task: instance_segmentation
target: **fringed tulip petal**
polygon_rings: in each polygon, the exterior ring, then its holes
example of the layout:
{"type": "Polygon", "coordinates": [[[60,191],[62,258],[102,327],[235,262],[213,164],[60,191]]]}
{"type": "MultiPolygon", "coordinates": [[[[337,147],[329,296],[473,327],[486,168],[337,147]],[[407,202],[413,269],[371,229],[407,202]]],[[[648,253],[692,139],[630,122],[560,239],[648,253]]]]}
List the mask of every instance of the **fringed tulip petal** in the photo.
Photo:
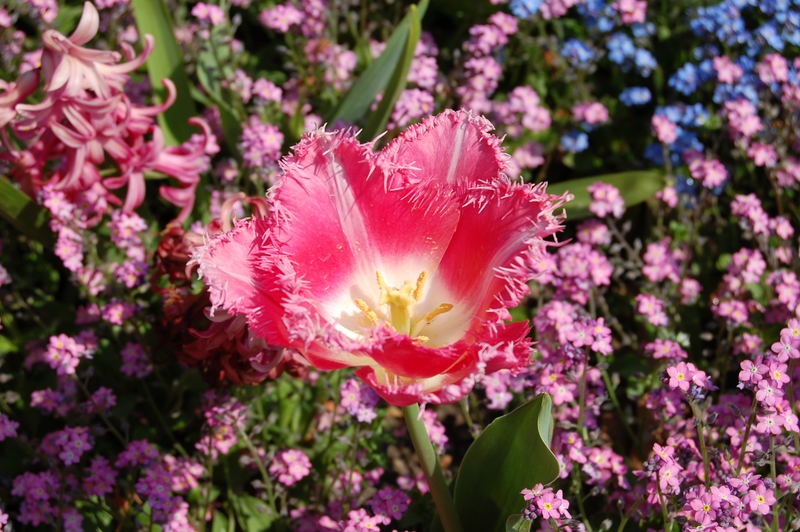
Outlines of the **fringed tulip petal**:
{"type": "Polygon", "coordinates": [[[504,323],[509,307],[518,303],[547,244],[544,239],[559,230],[561,218],[552,212],[564,199],[546,194],[543,186],[512,184],[502,174],[504,157],[498,139],[489,134],[490,123],[467,112],[446,112],[409,130],[377,155],[370,145],[360,144],[351,132],[314,132],[306,136],[282,164],[284,172],[269,199],[269,218],[261,228],[241,221],[228,236],[213,236],[199,262],[214,265],[200,269],[218,305],[246,315],[251,332],[271,344],[294,349],[310,364],[322,370],[357,367],[356,374],[388,401],[400,406],[418,402],[453,402],[466,395],[480,376],[502,369],[516,369],[528,364],[531,343],[528,323],[504,323]]]}
{"type": "Polygon", "coordinates": [[[484,118],[469,112],[448,110],[438,115],[430,117],[409,128],[386,147],[379,157],[387,164],[394,164],[412,176],[413,181],[435,181],[465,187],[497,178],[504,170],[508,156],[503,153],[500,139],[489,133],[493,128],[492,124],[484,118]]]}
{"type": "Polygon", "coordinates": [[[232,230],[221,233],[196,251],[192,260],[199,266],[198,271],[208,285],[212,308],[220,308],[233,313],[242,313],[251,307],[250,299],[255,287],[255,281],[251,263],[250,254],[257,237],[264,229],[265,222],[257,219],[249,219],[236,222],[232,230]]]}

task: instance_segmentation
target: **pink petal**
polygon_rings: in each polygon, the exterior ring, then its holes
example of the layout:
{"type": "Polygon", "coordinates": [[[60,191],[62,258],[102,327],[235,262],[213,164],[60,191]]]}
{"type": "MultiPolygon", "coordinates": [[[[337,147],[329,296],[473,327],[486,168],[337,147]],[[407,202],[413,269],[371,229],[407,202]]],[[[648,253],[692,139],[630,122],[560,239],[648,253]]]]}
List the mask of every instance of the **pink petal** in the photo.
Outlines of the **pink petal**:
{"type": "Polygon", "coordinates": [[[543,254],[547,244],[543,239],[552,235],[561,228],[560,219],[552,213],[565,199],[546,194],[543,186],[526,185],[499,180],[489,186],[470,189],[455,233],[440,265],[439,274],[452,293],[461,298],[461,304],[470,306],[478,319],[485,318],[480,314],[490,307],[514,307],[528,292],[527,282],[534,277],[533,267],[543,254]]]}
{"type": "Polygon", "coordinates": [[[221,308],[234,313],[243,313],[248,309],[256,287],[251,259],[251,250],[265,230],[266,223],[259,219],[236,220],[234,227],[231,231],[219,233],[210,238],[208,242],[194,253],[192,261],[199,265],[198,272],[208,285],[210,298],[213,308],[221,308]]]}
{"type": "Polygon", "coordinates": [[[381,267],[389,267],[399,260],[414,262],[416,269],[410,282],[424,269],[435,269],[455,228],[458,216],[455,203],[442,192],[432,188],[419,188],[414,195],[400,190],[384,190],[384,170],[377,164],[369,148],[361,144],[350,134],[316,132],[306,136],[297,147],[294,155],[283,162],[285,173],[275,192],[273,209],[278,219],[286,221],[276,225],[275,236],[282,254],[289,258],[317,301],[323,302],[349,288],[355,275],[372,280],[381,267]]]}
{"type": "Polygon", "coordinates": [[[388,167],[396,166],[402,168],[413,180],[420,181],[432,180],[461,187],[495,179],[504,171],[508,157],[503,152],[500,139],[488,133],[494,128],[485,118],[464,110],[456,111],[448,110],[438,115],[429,117],[408,129],[385,147],[380,155],[380,160],[388,167]]]}
{"type": "Polygon", "coordinates": [[[74,32],[69,38],[75,45],[82,45],[90,41],[97,33],[99,26],[99,15],[97,10],[91,2],[84,2],[82,15],[74,32]]]}
{"type": "Polygon", "coordinates": [[[366,353],[375,363],[386,370],[401,377],[420,379],[431,377],[448,372],[450,368],[457,364],[462,357],[467,357],[469,346],[463,343],[452,344],[443,348],[433,348],[427,347],[418,340],[399,334],[384,330],[380,337],[374,338],[366,353]]]}

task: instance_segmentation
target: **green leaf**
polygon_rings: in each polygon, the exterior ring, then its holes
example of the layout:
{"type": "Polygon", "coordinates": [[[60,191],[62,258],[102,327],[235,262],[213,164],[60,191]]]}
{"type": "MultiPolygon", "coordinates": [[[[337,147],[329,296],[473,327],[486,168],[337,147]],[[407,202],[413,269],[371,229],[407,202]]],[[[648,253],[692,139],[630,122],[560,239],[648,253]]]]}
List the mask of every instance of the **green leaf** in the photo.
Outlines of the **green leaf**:
{"type": "Polygon", "coordinates": [[[658,170],[643,170],[601,175],[570,180],[549,185],[547,192],[553,194],[560,194],[567,191],[574,195],[574,200],[566,204],[568,219],[580,219],[593,216],[588,209],[591,199],[587,187],[596,182],[601,182],[613,185],[619,189],[627,207],[633,206],[646,200],[665,186],[662,172],[658,170]]]}
{"type": "MultiPolygon", "coordinates": [[[[416,14],[412,9],[402,20],[388,40],[386,46],[381,54],[359,77],[328,119],[329,124],[339,119],[355,124],[365,115],[379,93],[384,92],[396,73],[397,68],[407,48],[412,19],[421,20],[428,6],[428,0],[422,0],[416,7],[416,14]]],[[[402,80],[404,85],[407,71],[402,80]]]]}
{"type": "Polygon", "coordinates": [[[396,103],[407,83],[407,77],[421,33],[421,19],[416,5],[410,5],[408,16],[410,21],[408,33],[403,52],[395,66],[394,71],[376,111],[370,114],[360,136],[362,140],[368,141],[373,139],[384,130],[396,103]]]}
{"type": "Polygon", "coordinates": [[[522,514],[514,514],[509,517],[506,522],[505,529],[506,532],[530,532],[532,521],[523,518],[522,514]]]}
{"type": "Polygon", "coordinates": [[[188,140],[193,132],[188,120],[197,114],[192,100],[189,81],[185,70],[181,50],[175,38],[170,14],[164,0],[133,0],[134,14],[140,37],[149,34],[155,36],[155,47],[147,62],[149,77],[154,90],[162,100],[167,96],[161,80],[169,79],[174,83],[177,93],[176,101],[172,106],[159,116],[159,124],[165,135],[165,142],[169,145],[176,145],[188,140]]]}
{"type": "Polygon", "coordinates": [[[47,211],[38,205],[28,196],[7,179],[0,176],[0,215],[21,232],[31,238],[46,243],[52,241],[53,235],[47,226],[47,222],[49,217],[47,211]]]}
{"type": "Polygon", "coordinates": [[[548,394],[541,394],[532,400],[489,424],[467,451],[458,474],[455,485],[455,503],[461,522],[469,525],[470,530],[492,531],[501,532],[506,531],[509,517],[519,512],[524,504],[520,491],[539,483],[548,484],[559,476],[559,464],[549,447],[553,429],[553,419],[551,414],[552,400],[548,394]]]}
{"type": "Polygon", "coordinates": [[[232,501],[241,523],[245,530],[269,530],[276,517],[265,503],[256,497],[245,494],[238,494],[232,501]]]}
{"type": "Polygon", "coordinates": [[[62,34],[69,35],[75,28],[83,10],[80,5],[59,5],[58,12],[53,24],[62,34]]]}

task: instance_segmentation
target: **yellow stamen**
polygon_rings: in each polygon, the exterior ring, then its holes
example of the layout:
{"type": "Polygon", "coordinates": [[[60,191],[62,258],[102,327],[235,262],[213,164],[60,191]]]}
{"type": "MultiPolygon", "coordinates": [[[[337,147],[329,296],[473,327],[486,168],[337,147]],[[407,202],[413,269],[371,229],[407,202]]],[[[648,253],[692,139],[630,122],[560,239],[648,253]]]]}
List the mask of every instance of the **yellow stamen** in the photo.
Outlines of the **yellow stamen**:
{"type": "Polygon", "coordinates": [[[389,289],[382,275],[378,270],[376,273],[376,277],[378,285],[382,292],[387,292],[390,290],[389,289]]]}
{"type": "Polygon", "coordinates": [[[358,308],[369,321],[372,326],[378,325],[379,321],[377,314],[374,312],[364,300],[356,298],[354,301],[355,304],[358,308]]]}
{"type": "Polygon", "coordinates": [[[416,282],[416,286],[414,290],[413,295],[415,301],[419,302],[421,299],[425,281],[426,281],[428,275],[426,271],[422,271],[419,275],[416,282]]]}
{"type": "Polygon", "coordinates": [[[428,276],[426,271],[420,272],[415,283],[404,281],[401,287],[390,286],[381,272],[377,270],[375,276],[380,292],[377,302],[379,306],[374,309],[365,301],[361,299],[353,299],[354,303],[369,322],[372,327],[385,323],[399,333],[414,337],[423,343],[428,342],[430,338],[418,334],[438,316],[450,311],[454,308],[452,304],[446,303],[439,304],[436,308],[421,317],[414,316],[414,308],[423,298],[423,294],[428,276]]]}
{"type": "Polygon", "coordinates": [[[436,309],[428,313],[424,316],[423,321],[429,324],[434,318],[440,315],[448,312],[453,309],[453,305],[448,303],[443,303],[438,305],[436,309]]]}

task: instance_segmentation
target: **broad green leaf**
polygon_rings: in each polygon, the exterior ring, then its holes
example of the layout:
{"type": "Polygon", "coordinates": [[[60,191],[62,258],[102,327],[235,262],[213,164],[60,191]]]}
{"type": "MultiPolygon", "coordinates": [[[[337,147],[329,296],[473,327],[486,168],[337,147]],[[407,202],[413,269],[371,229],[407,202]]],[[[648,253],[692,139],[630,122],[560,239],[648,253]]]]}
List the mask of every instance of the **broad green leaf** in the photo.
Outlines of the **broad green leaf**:
{"type": "Polygon", "coordinates": [[[532,521],[526,519],[520,514],[513,514],[507,519],[505,528],[505,532],[530,532],[532,521]]]}
{"type": "Polygon", "coordinates": [[[370,114],[360,136],[362,140],[369,141],[384,130],[396,103],[407,83],[407,77],[421,33],[421,19],[416,5],[411,5],[407,16],[410,22],[404,49],[395,66],[394,71],[391,77],[376,111],[370,114]]]}
{"type": "Polygon", "coordinates": [[[30,198],[4,177],[0,177],[0,215],[12,224],[22,233],[33,239],[47,243],[54,237],[47,226],[48,216],[47,211],[38,205],[30,198]]]}
{"type": "Polygon", "coordinates": [[[58,13],[53,23],[54,27],[63,34],[68,35],[74,30],[81,15],[83,8],[79,5],[60,5],[58,8],[58,13]]]}
{"type": "Polygon", "coordinates": [[[159,116],[159,124],[165,135],[165,142],[169,145],[176,145],[188,140],[194,130],[188,122],[196,113],[190,90],[190,84],[185,70],[181,50],[175,38],[170,14],[164,0],[132,0],[135,18],[141,38],[147,34],[155,36],[155,47],[147,62],[149,77],[154,90],[162,100],[167,96],[161,80],[168,78],[174,83],[177,93],[177,98],[174,104],[159,116]]]}
{"type": "Polygon", "coordinates": [[[519,513],[524,505],[521,490],[539,483],[547,484],[556,479],[559,473],[559,465],[549,446],[553,429],[553,421],[551,413],[552,401],[548,394],[541,394],[532,400],[489,424],[467,451],[458,474],[455,485],[455,503],[461,522],[469,525],[470,530],[505,532],[510,515],[519,513]]]}
{"type": "Polygon", "coordinates": [[[591,199],[587,187],[596,182],[603,182],[613,185],[619,189],[627,207],[633,206],[646,200],[665,186],[662,172],[658,170],[642,170],[600,175],[561,182],[549,185],[547,191],[552,194],[560,194],[567,191],[574,195],[574,200],[566,204],[568,219],[580,219],[592,216],[588,209],[591,199]]]}
{"type": "MultiPolygon", "coordinates": [[[[339,119],[355,124],[365,115],[379,93],[384,92],[396,71],[397,66],[406,50],[412,18],[419,20],[423,17],[428,5],[428,0],[422,0],[417,6],[415,15],[411,10],[402,20],[388,40],[386,46],[381,54],[359,77],[328,119],[329,124],[339,119]]],[[[406,76],[403,76],[403,84],[406,76]]]]}
{"type": "Polygon", "coordinates": [[[267,504],[258,498],[247,494],[239,494],[232,501],[241,523],[245,530],[268,530],[277,517],[270,509],[267,504]]]}

